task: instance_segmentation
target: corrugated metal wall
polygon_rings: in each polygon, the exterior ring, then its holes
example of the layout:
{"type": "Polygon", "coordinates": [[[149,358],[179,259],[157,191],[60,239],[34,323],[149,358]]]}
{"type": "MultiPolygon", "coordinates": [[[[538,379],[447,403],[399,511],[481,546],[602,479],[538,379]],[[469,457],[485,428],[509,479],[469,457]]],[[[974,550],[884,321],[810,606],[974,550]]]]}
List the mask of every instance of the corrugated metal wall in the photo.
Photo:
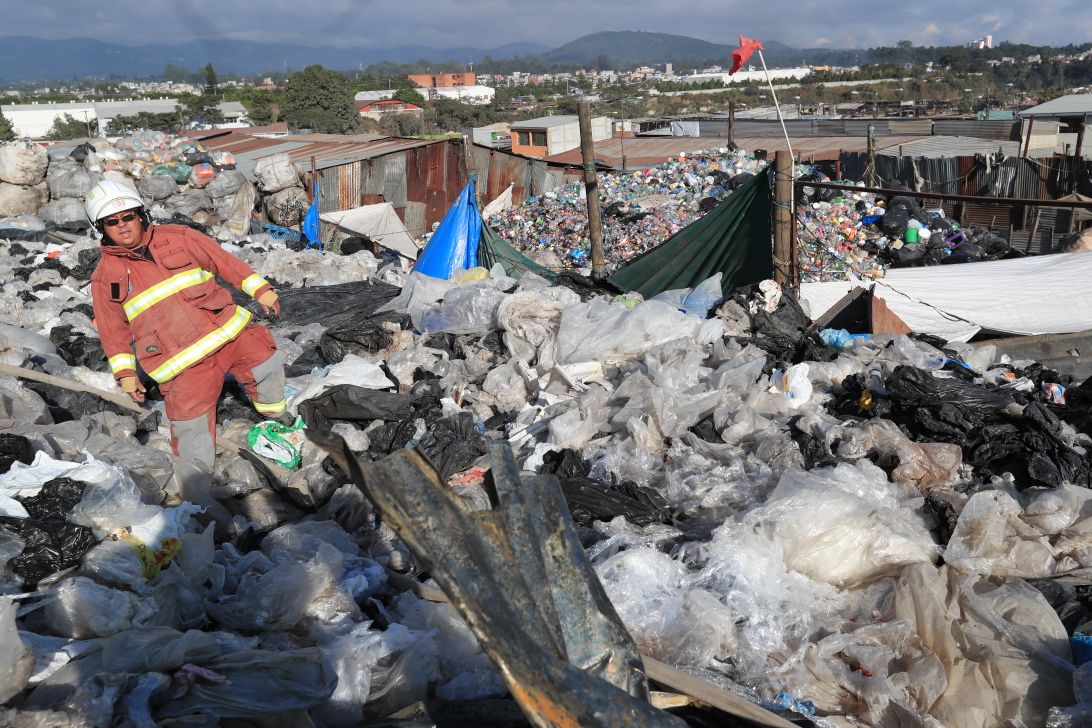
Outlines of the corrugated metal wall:
{"type": "MultiPolygon", "coordinates": [[[[1009,140],[1019,140],[1020,124],[1016,121],[980,121],[972,119],[887,119],[846,118],[842,119],[791,119],[784,121],[790,137],[831,136],[866,136],[868,126],[873,125],[876,136],[907,135],[922,135],[968,136],[988,139],[1009,140]]],[[[780,123],[775,119],[736,119],[735,126],[736,137],[759,136],[781,136],[780,123]]],[[[700,137],[728,137],[728,122],[726,118],[697,119],[700,137]]]]}
{"type": "Polygon", "coordinates": [[[385,155],[321,169],[319,173],[320,211],[325,212],[381,202],[390,202],[414,236],[431,228],[432,223],[440,221],[467,181],[464,145],[460,138],[397,151],[385,155]]]}
{"type": "MultiPolygon", "coordinates": [[[[1070,157],[1056,156],[1037,159],[1009,158],[999,162],[987,162],[985,158],[969,156],[941,158],[917,158],[885,155],[876,157],[876,172],[881,184],[898,182],[912,189],[970,195],[1040,199],[1054,199],[1076,191],[1085,194],[1092,192],[1092,161],[1070,157]]],[[[843,178],[856,181],[864,180],[867,154],[860,152],[843,152],[840,157],[843,178]]]]}
{"type": "Polygon", "coordinates": [[[580,179],[582,173],[579,168],[548,164],[540,160],[533,160],[479,146],[472,146],[470,150],[471,170],[479,175],[477,189],[480,200],[487,203],[502,193],[509,185],[513,185],[513,203],[518,205],[528,197],[540,195],[550,191],[570,180],[580,179]]]}

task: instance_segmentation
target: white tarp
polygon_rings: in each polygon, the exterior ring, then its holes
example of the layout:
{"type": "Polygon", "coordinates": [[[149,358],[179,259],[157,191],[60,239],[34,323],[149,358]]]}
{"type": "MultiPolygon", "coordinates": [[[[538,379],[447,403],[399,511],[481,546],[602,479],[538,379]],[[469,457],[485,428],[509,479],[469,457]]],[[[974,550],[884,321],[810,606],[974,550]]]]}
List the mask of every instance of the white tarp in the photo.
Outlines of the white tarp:
{"type": "Polygon", "coordinates": [[[416,260],[420,250],[404,224],[398,217],[391,203],[380,203],[344,210],[328,212],[320,214],[320,220],[334,225],[348,232],[369,237],[381,245],[399,253],[412,260],[416,260]]]}
{"type": "Polygon", "coordinates": [[[500,195],[486,206],[482,212],[483,219],[487,220],[492,216],[507,210],[512,207],[513,202],[512,198],[514,183],[508,186],[500,195]]]}
{"type": "MultiPolygon", "coordinates": [[[[936,335],[950,341],[967,341],[982,329],[1021,335],[1032,335],[1079,332],[1092,329],[1092,288],[1087,284],[1092,278],[1092,251],[987,262],[889,270],[884,278],[875,282],[874,293],[915,332],[936,335]]],[[[820,316],[855,286],[868,287],[872,281],[802,283],[802,296],[809,303],[812,319],[820,316]]]]}

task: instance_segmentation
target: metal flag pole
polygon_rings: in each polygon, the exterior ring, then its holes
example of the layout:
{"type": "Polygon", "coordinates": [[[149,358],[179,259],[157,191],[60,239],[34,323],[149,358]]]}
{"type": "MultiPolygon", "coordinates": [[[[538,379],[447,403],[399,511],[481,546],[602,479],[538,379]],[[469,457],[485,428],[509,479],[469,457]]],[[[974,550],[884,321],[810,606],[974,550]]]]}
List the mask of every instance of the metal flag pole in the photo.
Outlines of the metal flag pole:
{"type": "Polygon", "coordinates": [[[774,102],[777,115],[779,121],[785,138],[789,154],[793,164],[795,165],[795,158],[785,123],[777,97],[761,49],[757,49],[766,79],[774,102]]]}

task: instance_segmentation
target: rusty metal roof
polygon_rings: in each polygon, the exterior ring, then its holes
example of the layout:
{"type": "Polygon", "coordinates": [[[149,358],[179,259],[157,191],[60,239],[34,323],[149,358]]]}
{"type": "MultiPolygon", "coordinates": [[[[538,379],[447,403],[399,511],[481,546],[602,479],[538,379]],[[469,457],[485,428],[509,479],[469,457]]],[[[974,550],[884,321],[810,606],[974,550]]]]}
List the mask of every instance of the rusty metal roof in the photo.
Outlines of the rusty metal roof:
{"type": "Polygon", "coordinates": [[[304,170],[311,170],[310,158],[315,157],[315,165],[319,170],[365,159],[370,159],[405,150],[427,146],[440,141],[365,135],[305,134],[274,138],[255,137],[244,133],[235,132],[206,140],[205,145],[213,150],[229,152],[235,157],[237,168],[250,177],[258,160],[279,153],[285,153],[304,170]]]}

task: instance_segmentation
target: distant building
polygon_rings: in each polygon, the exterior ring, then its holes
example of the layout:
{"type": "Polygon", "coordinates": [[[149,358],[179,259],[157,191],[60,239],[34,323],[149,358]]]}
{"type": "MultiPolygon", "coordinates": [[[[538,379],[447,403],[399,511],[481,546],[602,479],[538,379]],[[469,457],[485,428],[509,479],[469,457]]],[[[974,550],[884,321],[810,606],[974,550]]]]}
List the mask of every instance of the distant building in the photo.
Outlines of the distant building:
{"type": "Polygon", "coordinates": [[[226,122],[241,123],[247,120],[247,111],[242,103],[234,101],[223,101],[216,105],[226,122]]]}
{"type": "Polygon", "coordinates": [[[354,97],[354,101],[358,102],[365,101],[374,101],[391,98],[396,94],[396,89],[386,89],[384,90],[373,90],[357,92],[354,97]]]}
{"type": "Polygon", "coordinates": [[[495,97],[496,89],[486,86],[471,85],[467,86],[437,87],[428,89],[424,92],[428,99],[432,100],[441,98],[454,100],[473,105],[487,105],[492,103],[495,97]]]}
{"type": "MultiPolygon", "coordinates": [[[[678,79],[684,83],[698,84],[718,81],[724,84],[765,82],[766,74],[762,71],[742,70],[730,75],[726,72],[707,72],[695,73],[678,79]]],[[[799,80],[811,74],[813,69],[806,67],[783,69],[769,69],[769,79],[774,80],[799,80]]]]}
{"type": "Polygon", "coordinates": [[[54,121],[67,115],[89,124],[97,122],[100,135],[112,120],[120,116],[134,116],[141,112],[156,113],[175,112],[179,106],[175,99],[148,99],[141,100],[58,103],[32,103],[5,105],[0,108],[5,116],[11,121],[17,136],[38,139],[45,137],[53,125],[54,121]]]}
{"type": "Polygon", "coordinates": [[[498,149],[507,149],[511,147],[511,133],[509,124],[502,122],[482,127],[475,127],[470,132],[471,137],[474,144],[498,149]]]}
{"type": "MultiPolygon", "coordinates": [[[[512,153],[533,157],[544,157],[562,153],[580,147],[579,118],[575,115],[558,115],[511,123],[512,153]]],[[[592,117],[591,124],[593,141],[601,141],[609,139],[613,136],[613,127],[611,119],[607,117],[592,117]]]]}
{"type": "Polygon", "coordinates": [[[420,115],[424,113],[424,108],[412,103],[395,99],[382,99],[374,101],[358,101],[354,102],[360,116],[378,121],[388,114],[407,114],[420,115]]]}
{"type": "Polygon", "coordinates": [[[992,35],[985,35],[983,38],[974,40],[968,43],[968,47],[974,49],[993,49],[993,39],[992,35]]]}
{"type": "Polygon", "coordinates": [[[405,77],[420,87],[425,88],[441,88],[463,86],[477,86],[477,76],[472,72],[462,72],[460,73],[420,74],[410,74],[405,77]]]}

